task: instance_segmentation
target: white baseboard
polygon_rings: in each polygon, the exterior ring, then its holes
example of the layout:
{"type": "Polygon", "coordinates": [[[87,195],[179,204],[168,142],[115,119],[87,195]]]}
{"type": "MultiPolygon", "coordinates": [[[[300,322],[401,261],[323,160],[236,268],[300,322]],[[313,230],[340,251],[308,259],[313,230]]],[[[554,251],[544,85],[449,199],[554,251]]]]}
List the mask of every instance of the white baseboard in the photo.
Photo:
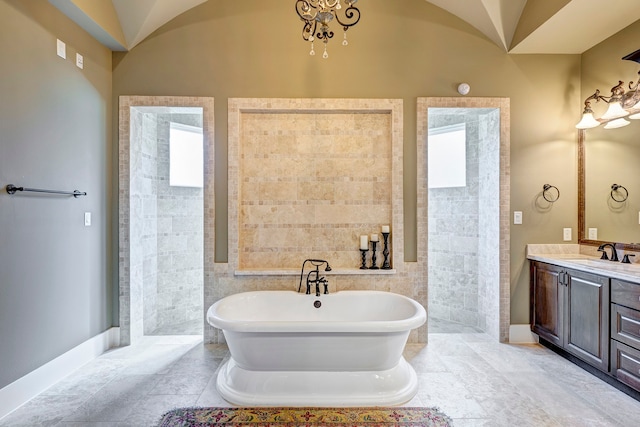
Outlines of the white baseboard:
{"type": "Polygon", "coordinates": [[[532,332],[529,324],[517,324],[515,325],[510,325],[509,332],[509,343],[516,344],[529,344],[538,343],[538,339],[537,335],[532,332]]]}
{"type": "Polygon", "coordinates": [[[12,412],[83,365],[100,355],[110,348],[119,346],[119,327],[114,327],[88,340],[10,384],[0,390],[0,419],[12,412]]]}

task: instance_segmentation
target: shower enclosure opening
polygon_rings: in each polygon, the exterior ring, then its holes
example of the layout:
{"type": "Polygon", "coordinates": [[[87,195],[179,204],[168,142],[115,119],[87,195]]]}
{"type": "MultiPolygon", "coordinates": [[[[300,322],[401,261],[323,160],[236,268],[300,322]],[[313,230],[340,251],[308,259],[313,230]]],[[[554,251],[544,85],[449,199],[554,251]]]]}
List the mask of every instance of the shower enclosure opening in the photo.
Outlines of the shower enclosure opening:
{"type": "Polygon", "coordinates": [[[162,107],[130,106],[130,168],[129,191],[130,213],[130,297],[131,335],[203,335],[203,213],[203,109],[195,107],[162,107]]]}
{"type": "Polygon", "coordinates": [[[500,250],[500,108],[429,108],[427,149],[428,167],[428,240],[429,332],[478,332],[497,329],[499,311],[500,250]]]}

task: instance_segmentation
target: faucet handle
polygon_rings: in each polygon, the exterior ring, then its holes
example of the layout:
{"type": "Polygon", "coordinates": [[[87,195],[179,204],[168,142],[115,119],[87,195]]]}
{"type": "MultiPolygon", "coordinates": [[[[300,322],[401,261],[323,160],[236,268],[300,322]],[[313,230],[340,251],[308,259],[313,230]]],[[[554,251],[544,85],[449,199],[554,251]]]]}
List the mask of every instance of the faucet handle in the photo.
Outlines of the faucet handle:
{"type": "Polygon", "coordinates": [[[631,261],[629,259],[630,255],[631,257],[635,257],[635,255],[633,254],[624,254],[623,258],[621,262],[624,263],[631,263],[631,261]]]}
{"type": "Polygon", "coordinates": [[[318,281],[323,285],[324,289],[324,294],[328,294],[329,293],[328,288],[328,280],[324,277],[323,277],[318,281]]]}

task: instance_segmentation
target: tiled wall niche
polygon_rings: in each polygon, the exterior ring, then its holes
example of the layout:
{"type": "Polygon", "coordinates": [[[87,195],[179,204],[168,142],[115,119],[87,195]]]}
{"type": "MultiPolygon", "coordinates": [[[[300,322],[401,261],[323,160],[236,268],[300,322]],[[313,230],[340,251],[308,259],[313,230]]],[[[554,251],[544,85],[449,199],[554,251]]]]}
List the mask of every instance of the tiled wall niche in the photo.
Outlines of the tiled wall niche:
{"type": "MultiPolygon", "coordinates": [[[[245,110],[241,113],[238,155],[238,216],[230,219],[238,222],[238,270],[294,268],[299,270],[302,259],[311,258],[331,260],[332,269],[354,268],[360,265],[359,236],[380,233],[381,225],[390,225],[392,221],[392,188],[391,111],[296,111],[245,110]]],[[[383,257],[378,253],[378,262],[383,257]]]]}
{"type": "MultiPolygon", "coordinates": [[[[299,269],[305,258],[327,259],[335,269],[357,269],[360,264],[359,235],[379,233],[382,225],[390,225],[392,232],[391,262],[393,267],[403,245],[402,222],[402,100],[329,99],[236,99],[229,99],[229,261],[234,271],[299,269]]],[[[381,263],[381,248],[378,244],[378,264],[381,263]]]]}
{"type": "MultiPolygon", "coordinates": [[[[214,288],[205,287],[205,307],[226,295],[253,290],[297,289],[301,263],[312,256],[322,257],[330,262],[334,271],[327,275],[330,292],[349,289],[371,289],[395,292],[412,298],[426,306],[426,263],[404,263],[403,190],[403,130],[402,99],[229,99],[229,148],[229,262],[214,264],[214,288]],[[392,270],[360,270],[359,234],[379,233],[383,224],[391,225],[392,270]]],[[[205,342],[225,342],[221,332],[208,325],[205,329],[205,342]]],[[[427,342],[426,325],[411,333],[410,342],[427,342]]],[[[382,261],[381,249],[378,245],[378,266],[382,261]]]]}

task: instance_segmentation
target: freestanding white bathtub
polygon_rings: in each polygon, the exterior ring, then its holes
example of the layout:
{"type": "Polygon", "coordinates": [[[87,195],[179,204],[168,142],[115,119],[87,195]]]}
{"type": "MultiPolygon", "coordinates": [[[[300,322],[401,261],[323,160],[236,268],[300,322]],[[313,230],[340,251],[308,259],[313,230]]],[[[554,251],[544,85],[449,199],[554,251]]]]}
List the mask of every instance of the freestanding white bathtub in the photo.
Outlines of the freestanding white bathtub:
{"type": "Polygon", "coordinates": [[[229,402],[245,406],[372,406],[399,405],[411,399],[417,393],[417,378],[415,372],[402,355],[410,331],[426,322],[425,309],[414,300],[394,293],[375,291],[343,291],[318,297],[290,291],[260,291],[235,294],[221,299],[209,308],[206,319],[212,326],[222,329],[232,357],[220,369],[217,379],[218,392],[229,402]]]}

